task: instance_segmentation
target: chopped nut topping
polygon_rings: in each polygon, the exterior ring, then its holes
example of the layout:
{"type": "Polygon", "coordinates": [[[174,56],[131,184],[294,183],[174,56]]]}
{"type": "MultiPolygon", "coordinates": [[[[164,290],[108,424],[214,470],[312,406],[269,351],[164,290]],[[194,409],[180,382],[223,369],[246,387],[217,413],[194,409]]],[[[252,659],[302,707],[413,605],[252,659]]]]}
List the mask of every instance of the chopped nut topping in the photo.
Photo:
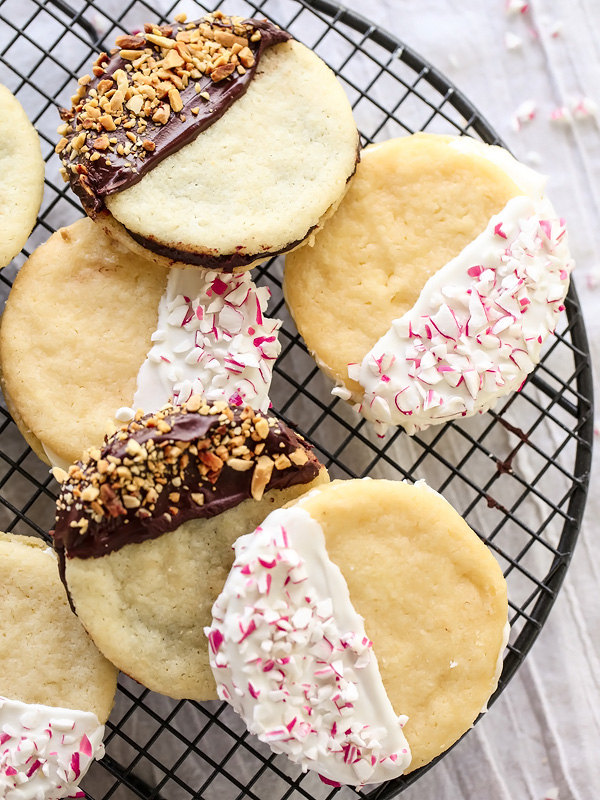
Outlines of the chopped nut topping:
{"type": "Polygon", "coordinates": [[[263,417],[257,419],[255,423],[255,429],[261,439],[265,439],[268,437],[270,429],[267,419],[263,417]]]}
{"type": "Polygon", "coordinates": [[[168,93],[169,102],[174,112],[176,113],[182,110],[183,106],[183,102],[181,98],[180,94],[177,88],[171,88],[168,93]]]}
{"type": "Polygon", "coordinates": [[[286,455],[282,453],[276,458],[274,463],[277,470],[281,470],[286,469],[290,467],[292,462],[290,460],[286,455]]]}
{"type": "Polygon", "coordinates": [[[297,466],[302,466],[308,462],[308,456],[306,451],[299,447],[293,452],[289,456],[290,461],[297,466]]]}
{"type": "Polygon", "coordinates": [[[144,37],[123,35],[117,37],[115,40],[116,47],[128,50],[139,50],[145,47],[146,43],[146,39],[144,37]]]}
{"type": "Polygon", "coordinates": [[[246,69],[250,68],[254,65],[255,61],[254,56],[252,52],[248,47],[245,47],[239,52],[238,57],[240,62],[246,69]]]}
{"type": "Polygon", "coordinates": [[[251,489],[251,493],[253,498],[258,501],[262,498],[265,489],[270,480],[274,465],[272,459],[267,456],[259,456],[256,462],[252,478],[251,489]]]}
{"type": "Polygon", "coordinates": [[[233,457],[227,460],[226,465],[237,471],[246,471],[252,468],[254,465],[253,461],[249,460],[245,460],[238,458],[233,457]]]}
{"type": "MultiPolygon", "coordinates": [[[[71,110],[61,112],[65,123],[59,131],[62,138],[56,148],[66,169],[62,174],[67,180],[70,174],[82,174],[77,168],[98,160],[97,151],[111,150],[121,161],[105,159],[108,166],[120,164],[137,171],[147,158],[157,148],[147,144],[154,141],[156,131],[175,115],[184,123],[189,112],[194,118],[199,116],[202,107],[189,104],[190,96],[200,95],[206,102],[212,99],[206,87],[225,81],[236,80],[255,64],[256,56],[252,49],[261,38],[260,31],[241,17],[214,12],[195,23],[187,23],[184,14],[177,15],[176,24],[164,26],[145,24],[144,35],[119,35],[115,41],[116,48],[109,54],[101,53],[94,64],[91,73],[80,78],[71,110]],[[143,136],[132,139],[130,147],[124,140],[123,133],[133,129],[143,136]],[[115,133],[114,141],[103,136],[104,132],[115,133]]],[[[82,176],[81,185],[89,194],[93,194],[89,181],[82,176]]]]}
{"type": "Polygon", "coordinates": [[[58,467],[54,467],[52,470],[52,473],[57,482],[62,484],[66,480],[68,479],[68,474],[62,469],[58,467]]]}

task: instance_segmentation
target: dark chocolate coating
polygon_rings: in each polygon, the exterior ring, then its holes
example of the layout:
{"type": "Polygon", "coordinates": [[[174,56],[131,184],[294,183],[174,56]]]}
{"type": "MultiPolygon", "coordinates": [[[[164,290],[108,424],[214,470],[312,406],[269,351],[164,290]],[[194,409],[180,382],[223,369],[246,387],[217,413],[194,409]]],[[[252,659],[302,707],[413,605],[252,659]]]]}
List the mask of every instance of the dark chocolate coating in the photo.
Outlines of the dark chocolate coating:
{"type": "Polygon", "coordinates": [[[141,246],[159,255],[172,260],[223,272],[231,272],[237,267],[246,266],[261,258],[270,258],[290,251],[302,242],[317,226],[313,225],[302,239],[289,243],[284,247],[273,251],[266,249],[262,252],[253,254],[240,252],[214,255],[198,253],[170,247],[142,236],[126,229],[128,234],[141,246]]]}
{"type": "MultiPolygon", "coordinates": [[[[63,484],[58,503],[54,538],[55,548],[70,558],[99,557],[119,549],[128,543],[139,543],[174,530],[187,520],[214,517],[252,497],[251,486],[254,469],[239,471],[224,463],[220,470],[203,477],[197,468],[215,449],[215,437],[221,439],[239,425],[243,409],[232,410],[235,417],[231,423],[220,421],[219,414],[210,416],[174,409],[163,418],[173,429],[167,433],[160,433],[156,427],[144,426],[144,420],[156,418],[150,414],[139,422],[140,430],[129,430],[127,437],[120,441],[115,434],[102,449],[99,461],[115,457],[123,466],[140,466],[140,477],[153,475],[142,462],[137,465],[127,453],[127,444],[131,438],[143,446],[152,439],[155,452],[165,448],[166,481],[153,510],[123,507],[118,489],[113,491],[117,478],[98,474],[96,460],[86,465],[79,463],[84,478],[75,482],[81,490],[90,485],[99,486],[103,505],[102,519],[97,522],[90,501],[72,498],[73,481],[68,479],[63,484]],[[171,460],[168,447],[176,444],[182,452],[171,460]],[[84,531],[71,524],[86,519],[88,523],[84,531]],[[191,498],[195,494],[203,494],[204,502],[201,506],[191,498]],[[189,445],[199,448],[196,455],[189,452],[189,445]],[[180,496],[175,501],[168,496],[175,492],[180,496]],[[182,480],[180,485],[174,485],[173,478],[182,480]],[[185,465],[185,453],[189,459],[185,465]]],[[[292,464],[282,469],[274,469],[264,490],[281,489],[311,482],[318,474],[321,466],[311,451],[311,447],[279,419],[266,438],[255,442],[249,436],[244,443],[253,453],[258,444],[265,444],[260,456],[272,456],[274,460],[282,454],[289,455],[301,449],[308,459],[301,465],[292,464]]],[[[255,412],[255,417],[275,418],[255,412]]]]}

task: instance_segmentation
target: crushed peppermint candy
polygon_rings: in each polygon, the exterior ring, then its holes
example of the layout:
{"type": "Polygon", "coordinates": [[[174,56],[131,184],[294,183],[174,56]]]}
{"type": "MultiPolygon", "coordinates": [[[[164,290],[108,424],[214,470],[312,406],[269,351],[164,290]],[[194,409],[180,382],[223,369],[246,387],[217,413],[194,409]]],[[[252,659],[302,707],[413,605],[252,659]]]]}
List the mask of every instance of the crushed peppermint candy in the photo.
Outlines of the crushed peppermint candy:
{"type": "Polygon", "coordinates": [[[537,113],[537,103],[533,100],[526,100],[519,105],[515,111],[512,121],[513,130],[517,132],[521,129],[522,125],[532,121],[535,117],[537,113]]]}
{"type": "Polygon", "coordinates": [[[592,98],[584,96],[573,102],[573,108],[572,110],[573,118],[577,120],[583,120],[591,118],[597,118],[598,114],[598,104],[592,98]]]}
{"type": "Polygon", "coordinates": [[[25,703],[0,696],[0,796],[5,800],[58,800],[62,798],[84,798],[84,793],[78,789],[78,785],[94,759],[100,759],[104,754],[103,738],[104,728],[93,713],[25,703]]]}
{"type": "Polygon", "coordinates": [[[390,329],[365,356],[361,364],[348,365],[348,377],[364,386],[364,396],[353,398],[363,416],[375,423],[376,432],[382,436],[390,425],[402,425],[410,435],[431,425],[485,411],[492,407],[500,396],[519,389],[538,361],[543,342],[554,330],[568,290],[570,273],[574,265],[568,249],[565,221],[558,218],[549,200],[519,196],[510,200],[502,212],[492,219],[483,233],[427,281],[414,307],[401,318],[393,321],[390,329]]]}
{"type": "Polygon", "coordinates": [[[567,106],[561,106],[555,108],[551,110],[550,115],[550,121],[556,124],[563,125],[570,125],[573,121],[573,116],[571,112],[567,106]]]}
{"type": "Polygon", "coordinates": [[[213,625],[205,630],[209,645],[209,656],[220,698],[230,703],[247,724],[249,731],[304,769],[315,770],[326,784],[364,786],[401,776],[411,762],[410,749],[402,730],[408,717],[396,715],[385,690],[372,645],[365,632],[364,621],[353,608],[348,587],[338,567],[328,559],[322,527],[303,509],[297,506],[272,512],[261,526],[235,543],[236,559],[223,590],[213,607],[213,625]]]}
{"type": "Polygon", "coordinates": [[[528,11],[529,3],[524,0],[506,0],[505,10],[506,16],[514,16],[518,14],[524,14],[528,11]]]}
{"type": "Polygon", "coordinates": [[[153,344],[140,370],[133,405],[147,413],[157,410],[170,400],[177,404],[185,403],[192,395],[200,395],[209,402],[224,400],[228,403],[266,412],[270,406],[269,395],[273,364],[282,349],[277,335],[282,322],[264,317],[270,294],[268,287],[256,287],[248,272],[230,274],[190,269],[171,269],[166,291],[160,301],[157,330],[151,336],[153,344]]]}
{"type": "Polygon", "coordinates": [[[523,43],[522,38],[511,32],[505,32],[505,45],[506,49],[510,51],[515,50],[521,48],[523,43]]]}

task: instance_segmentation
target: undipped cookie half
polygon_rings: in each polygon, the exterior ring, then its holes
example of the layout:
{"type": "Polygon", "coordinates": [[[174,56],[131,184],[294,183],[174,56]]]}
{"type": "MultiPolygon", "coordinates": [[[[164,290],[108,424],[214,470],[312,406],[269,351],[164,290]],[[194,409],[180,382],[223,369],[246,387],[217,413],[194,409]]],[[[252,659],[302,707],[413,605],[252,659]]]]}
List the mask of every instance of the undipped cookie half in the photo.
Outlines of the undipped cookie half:
{"type": "Polygon", "coordinates": [[[411,434],[430,425],[488,410],[500,396],[518,389],[539,360],[542,343],[554,329],[563,308],[573,262],[569,254],[564,220],[559,219],[544,193],[545,178],[515,160],[503,148],[487,146],[472,139],[420,134],[367,147],[349,190],[340,207],[316,238],[315,245],[290,254],[286,260],[284,292],[296,324],[321,368],[337,382],[333,393],[351,402],[382,434],[390,424],[403,426],[411,434]]]}
{"type": "Polygon", "coordinates": [[[24,245],[35,224],[42,199],[44,183],[44,162],[42,157],[38,135],[19,102],[5,86],[0,85],[0,191],[0,268],[4,267],[17,255],[24,245]]]}
{"type": "Polygon", "coordinates": [[[426,764],[453,744],[472,724],[497,686],[508,632],[506,583],[499,566],[487,548],[450,505],[426,485],[367,479],[332,483],[271,514],[255,532],[235,542],[236,559],[223,591],[213,609],[213,626],[207,630],[212,665],[220,695],[240,713],[252,733],[306,769],[316,770],[328,782],[359,785],[384,781],[426,764]]]}
{"type": "Polygon", "coordinates": [[[149,24],[140,36],[118,38],[118,49],[110,58],[103,54],[94,65],[94,77],[86,76],[61,129],[63,136],[58,146],[66,174],[88,213],[130,248],[168,267],[176,263],[225,270],[246,269],[275,254],[292,250],[317,229],[340,201],[357,161],[358,136],[347,97],[332,71],[314,53],[266,20],[245,20],[216,13],[193,23],[180,22],[160,28],[149,24]]]}
{"type": "Polygon", "coordinates": [[[78,796],[77,785],[95,758],[101,758],[104,752],[102,742],[104,727],[114,701],[117,671],[99,652],[69,607],[54,553],[41,542],[33,538],[0,533],[0,797],[10,800],[34,797],[39,800],[78,796]]]}
{"type": "Polygon", "coordinates": [[[223,585],[233,559],[232,541],[257,526],[268,513],[329,478],[305,442],[274,416],[217,403],[209,405],[194,396],[187,404],[138,419],[111,437],[103,448],[90,450],[83,461],[71,467],[68,474],[57,474],[62,484],[57,510],[55,544],[64,559],[66,585],[79,618],[101,651],[119,668],[149,688],[172,697],[205,700],[217,697],[202,630],[210,621],[210,609],[223,585]]]}

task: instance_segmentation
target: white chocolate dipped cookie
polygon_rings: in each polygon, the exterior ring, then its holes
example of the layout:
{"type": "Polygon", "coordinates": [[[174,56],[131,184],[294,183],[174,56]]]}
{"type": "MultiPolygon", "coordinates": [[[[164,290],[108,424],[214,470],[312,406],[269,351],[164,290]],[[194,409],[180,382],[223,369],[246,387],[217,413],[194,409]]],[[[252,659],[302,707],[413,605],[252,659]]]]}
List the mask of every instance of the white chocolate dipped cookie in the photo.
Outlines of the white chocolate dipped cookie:
{"type": "Polygon", "coordinates": [[[215,12],[195,22],[180,21],[160,27],[148,23],[140,36],[119,36],[111,58],[103,54],[73,99],[72,111],[63,113],[62,138],[57,146],[67,178],[89,214],[131,249],[165,266],[192,265],[221,270],[247,269],[276,254],[296,248],[319,227],[340,201],[357,162],[358,135],[348,100],[334,74],[317,55],[267,20],[245,20],[215,12]]]}
{"type": "Polygon", "coordinates": [[[0,268],[4,267],[17,255],[24,245],[35,224],[42,199],[44,184],[44,162],[42,157],[38,135],[19,102],[6,87],[0,84],[0,108],[2,112],[0,116],[0,268]]]}
{"type": "Polygon", "coordinates": [[[163,269],[135,255],[109,237],[87,217],[59,231],[33,253],[21,269],[9,296],[0,329],[0,358],[2,365],[2,387],[11,413],[22,433],[41,459],[64,467],[78,459],[85,448],[102,442],[108,421],[132,419],[135,409],[156,410],[172,398],[182,403],[194,393],[267,411],[273,363],[280,350],[278,331],[281,322],[264,316],[270,292],[267,287],[256,287],[248,273],[222,274],[200,270],[163,269]]]}
{"type": "Polygon", "coordinates": [[[205,700],[216,699],[216,690],[208,660],[202,628],[210,623],[210,609],[221,589],[233,560],[232,544],[237,537],[252,530],[268,513],[328,480],[328,474],[313,454],[309,445],[274,416],[218,402],[210,405],[195,396],[182,406],[169,407],[130,423],[112,436],[102,448],[92,449],[66,473],[56,475],[62,483],[57,509],[54,545],[64,561],[65,581],[78,617],[100,650],[127,674],[150,689],[172,697],[205,700]]]}
{"type": "Polygon", "coordinates": [[[298,328],[321,368],[337,383],[333,393],[350,402],[383,434],[389,425],[401,425],[410,434],[434,424],[489,410],[500,397],[518,389],[539,360],[542,344],[555,327],[564,303],[573,262],[569,254],[565,226],[544,194],[545,179],[510,156],[507,151],[469,139],[419,134],[367,147],[346,197],[313,246],[287,256],[284,288],[287,302],[298,328]]]}
{"type": "Polygon", "coordinates": [[[223,590],[213,609],[213,626],[207,630],[211,663],[221,698],[231,703],[253,733],[306,769],[316,770],[328,782],[362,785],[390,779],[426,764],[449,747],[470,727],[497,686],[508,632],[506,586],[500,567],[484,544],[446,501],[422,482],[414,486],[394,481],[367,480],[335,481],[272,513],[253,533],[235,542],[236,559],[223,590]]]}
{"type": "Polygon", "coordinates": [[[99,652],[70,608],[58,572],[55,554],[40,541],[29,537],[0,533],[0,797],[6,800],[55,800],[68,797],[83,797],[77,787],[93,760],[102,757],[104,725],[112,708],[116,687],[117,670],[99,652]]]}

